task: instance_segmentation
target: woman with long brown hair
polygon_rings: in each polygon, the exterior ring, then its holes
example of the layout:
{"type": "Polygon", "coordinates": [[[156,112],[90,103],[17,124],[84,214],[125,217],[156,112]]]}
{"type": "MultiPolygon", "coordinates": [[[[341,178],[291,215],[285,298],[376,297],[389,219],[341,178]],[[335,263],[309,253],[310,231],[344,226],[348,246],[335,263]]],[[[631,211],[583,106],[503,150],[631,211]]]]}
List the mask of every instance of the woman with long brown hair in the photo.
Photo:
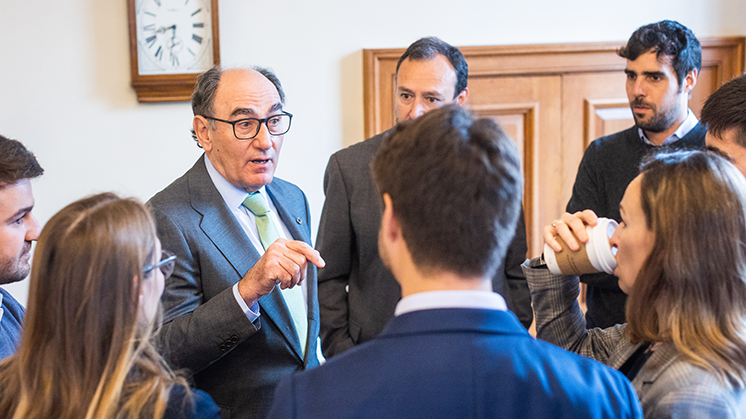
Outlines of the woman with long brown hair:
{"type": "MultiPolygon", "coordinates": [[[[540,257],[523,264],[531,291],[537,326],[537,336],[571,351],[596,359],[625,373],[636,389],[646,418],[746,418],[746,180],[736,167],[718,155],[699,151],[682,151],[657,155],[643,166],[640,175],[631,182],[620,205],[622,220],[610,241],[616,251],[617,266],[614,273],[619,279],[619,286],[628,296],[626,311],[627,323],[608,328],[586,330],[584,317],[577,302],[579,283],[577,276],[552,275],[543,265],[540,257]]],[[[563,251],[555,237],[560,236],[573,251],[588,241],[586,225],[596,226],[596,214],[587,210],[573,214],[565,214],[545,229],[545,242],[556,251],[563,251]]]]}
{"type": "Polygon", "coordinates": [[[67,418],[71,419],[128,418],[218,418],[218,408],[206,393],[190,390],[185,380],[171,371],[151,343],[154,327],[160,320],[160,299],[165,279],[173,268],[174,257],[162,252],[151,214],[140,202],[105,193],[80,200],[69,205],[53,216],[42,230],[34,256],[25,328],[18,352],[0,364],[0,417],[19,419],[67,418]]]}

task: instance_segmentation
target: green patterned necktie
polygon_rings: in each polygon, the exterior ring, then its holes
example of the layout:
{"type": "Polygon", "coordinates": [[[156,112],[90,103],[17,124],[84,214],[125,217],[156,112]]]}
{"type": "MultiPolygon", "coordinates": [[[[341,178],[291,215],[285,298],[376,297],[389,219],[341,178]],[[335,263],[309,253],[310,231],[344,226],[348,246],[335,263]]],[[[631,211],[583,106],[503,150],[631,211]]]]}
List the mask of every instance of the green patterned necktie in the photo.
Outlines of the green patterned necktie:
{"type": "MultiPolygon", "coordinates": [[[[259,192],[249,193],[247,198],[241,204],[254,214],[258,231],[262,245],[265,250],[280,237],[277,228],[269,216],[270,210],[266,201],[259,192]]],[[[308,330],[308,323],[302,290],[300,286],[296,286],[292,288],[281,290],[282,295],[288,307],[298,335],[303,353],[305,352],[308,330]]]]}

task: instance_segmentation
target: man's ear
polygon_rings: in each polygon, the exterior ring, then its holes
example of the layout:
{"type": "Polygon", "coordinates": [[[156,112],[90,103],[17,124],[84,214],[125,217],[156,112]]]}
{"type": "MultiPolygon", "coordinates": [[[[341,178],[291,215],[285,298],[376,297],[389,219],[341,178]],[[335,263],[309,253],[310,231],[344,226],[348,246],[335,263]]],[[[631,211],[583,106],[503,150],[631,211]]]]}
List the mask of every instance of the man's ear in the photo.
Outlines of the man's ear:
{"type": "Polygon", "coordinates": [[[383,196],[384,207],[381,224],[381,234],[383,239],[389,242],[395,242],[402,238],[401,229],[394,213],[393,204],[389,194],[385,193],[383,196]]]}
{"type": "Polygon", "coordinates": [[[456,99],[456,103],[459,105],[463,105],[467,102],[469,94],[469,90],[467,86],[463,91],[460,92],[456,99]]]}
{"type": "Polygon", "coordinates": [[[694,69],[690,70],[685,77],[682,87],[683,91],[687,94],[691,92],[696,85],[698,77],[698,70],[694,69]]]}
{"type": "Polygon", "coordinates": [[[211,139],[209,133],[210,133],[209,122],[206,118],[200,115],[195,115],[193,121],[193,128],[199,142],[202,147],[205,151],[210,151],[212,148],[212,144],[211,139]]]}

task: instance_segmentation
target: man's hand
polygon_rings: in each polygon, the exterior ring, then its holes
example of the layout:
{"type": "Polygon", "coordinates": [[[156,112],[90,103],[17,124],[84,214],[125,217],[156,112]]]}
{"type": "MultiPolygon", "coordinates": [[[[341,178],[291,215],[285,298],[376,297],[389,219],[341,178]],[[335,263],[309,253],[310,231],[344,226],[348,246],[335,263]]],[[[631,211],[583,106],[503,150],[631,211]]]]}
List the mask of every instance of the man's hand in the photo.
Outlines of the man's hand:
{"type": "Polygon", "coordinates": [[[291,288],[303,282],[306,277],[307,265],[309,261],[321,269],[326,264],[318,252],[306,243],[301,241],[292,241],[280,238],[267,248],[264,254],[254,266],[239,283],[238,290],[249,307],[261,297],[270,293],[278,284],[282,289],[291,288]]]}

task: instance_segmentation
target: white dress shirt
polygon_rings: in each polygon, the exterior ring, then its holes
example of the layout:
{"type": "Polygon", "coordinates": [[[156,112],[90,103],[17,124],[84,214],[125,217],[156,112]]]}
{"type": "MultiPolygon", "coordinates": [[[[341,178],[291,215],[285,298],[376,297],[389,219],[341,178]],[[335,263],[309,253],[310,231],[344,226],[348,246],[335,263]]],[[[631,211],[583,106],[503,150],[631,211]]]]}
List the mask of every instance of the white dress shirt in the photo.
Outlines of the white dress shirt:
{"type": "Polygon", "coordinates": [[[504,299],[500,294],[488,291],[470,290],[448,290],[446,291],[432,291],[413,294],[400,300],[395,309],[395,316],[415,311],[434,309],[451,308],[461,308],[488,309],[506,311],[507,307],[504,299]]]}

